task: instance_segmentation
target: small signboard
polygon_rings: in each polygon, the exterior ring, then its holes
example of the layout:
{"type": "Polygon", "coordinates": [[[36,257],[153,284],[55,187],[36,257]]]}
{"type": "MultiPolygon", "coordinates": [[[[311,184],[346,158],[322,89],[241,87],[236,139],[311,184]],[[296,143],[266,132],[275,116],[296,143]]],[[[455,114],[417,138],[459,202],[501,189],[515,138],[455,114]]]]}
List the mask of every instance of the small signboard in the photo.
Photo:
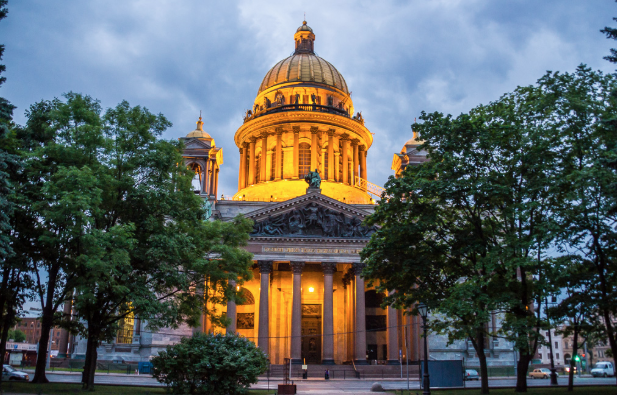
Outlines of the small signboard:
{"type": "Polygon", "coordinates": [[[307,365],[302,365],[302,369],[305,370],[307,370],[307,365]]]}

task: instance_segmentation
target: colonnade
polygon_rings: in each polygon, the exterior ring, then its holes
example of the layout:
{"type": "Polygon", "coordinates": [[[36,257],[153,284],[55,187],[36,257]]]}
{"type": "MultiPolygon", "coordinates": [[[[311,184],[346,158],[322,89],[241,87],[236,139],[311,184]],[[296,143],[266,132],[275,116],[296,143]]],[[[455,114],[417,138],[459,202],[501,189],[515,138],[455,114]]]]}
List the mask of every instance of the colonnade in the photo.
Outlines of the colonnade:
{"type": "MultiPolygon", "coordinates": [[[[334,330],[333,303],[333,276],[336,271],[336,262],[322,262],[324,281],[323,303],[322,364],[334,364],[334,340],[335,334],[334,330]]],[[[302,363],[301,347],[302,335],[302,272],[305,265],[304,261],[291,261],[290,265],[292,273],[292,292],[290,356],[293,365],[302,363]]],[[[352,268],[355,276],[354,289],[356,297],[354,314],[355,318],[354,341],[354,362],[358,365],[368,365],[367,357],[365,290],[364,279],[360,276],[364,265],[360,263],[354,263],[352,268]]],[[[270,355],[269,322],[270,277],[273,267],[273,261],[257,261],[260,273],[260,291],[257,345],[265,354],[270,355]]],[[[387,312],[387,332],[388,364],[398,364],[399,337],[398,332],[398,316],[396,308],[388,307],[387,312]]],[[[227,331],[236,331],[236,311],[235,302],[229,301],[227,307],[227,317],[233,322],[227,327],[227,331]]]]}
{"type": "MultiPolygon", "coordinates": [[[[299,179],[300,132],[300,126],[292,126],[292,132],[279,127],[270,132],[265,132],[251,137],[239,147],[240,158],[238,191],[257,182],[274,181],[284,179],[299,179]],[[293,136],[293,158],[291,171],[284,171],[282,163],[283,153],[282,140],[290,141],[286,139],[291,132],[293,136]],[[268,161],[268,147],[272,139],[276,139],[273,152],[277,163],[270,164],[274,167],[274,180],[267,171],[268,161]],[[261,146],[261,154],[259,166],[259,174],[257,174],[256,152],[257,146],[261,146]]],[[[365,146],[360,144],[360,139],[352,138],[346,132],[337,136],[335,128],[323,131],[316,127],[310,127],[311,150],[310,165],[311,170],[318,169],[323,179],[339,182],[349,185],[355,185],[355,176],[366,179],[367,175],[366,164],[367,151],[365,146]],[[327,150],[321,150],[327,140],[327,150]],[[328,164],[327,173],[325,169],[326,155],[328,164]],[[334,149],[340,141],[341,149],[334,149]]]]}

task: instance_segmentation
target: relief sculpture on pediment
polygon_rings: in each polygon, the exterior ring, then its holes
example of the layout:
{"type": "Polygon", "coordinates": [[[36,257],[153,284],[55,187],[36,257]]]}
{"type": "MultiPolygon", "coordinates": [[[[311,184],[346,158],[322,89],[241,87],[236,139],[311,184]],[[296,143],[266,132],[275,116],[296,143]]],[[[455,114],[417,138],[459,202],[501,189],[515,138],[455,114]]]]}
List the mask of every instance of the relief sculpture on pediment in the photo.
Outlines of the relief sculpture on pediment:
{"type": "Polygon", "coordinates": [[[266,219],[255,223],[252,235],[257,236],[320,236],[331,237],[362,238],[369,237],[377,229],[374,227],[369,227],[363,226],[360,218],[356,216],[348,217],[341,213],[331,209],[318,205],[315,202],[301,208],[294,209],[286,213],[270,216],[266,219]]]}

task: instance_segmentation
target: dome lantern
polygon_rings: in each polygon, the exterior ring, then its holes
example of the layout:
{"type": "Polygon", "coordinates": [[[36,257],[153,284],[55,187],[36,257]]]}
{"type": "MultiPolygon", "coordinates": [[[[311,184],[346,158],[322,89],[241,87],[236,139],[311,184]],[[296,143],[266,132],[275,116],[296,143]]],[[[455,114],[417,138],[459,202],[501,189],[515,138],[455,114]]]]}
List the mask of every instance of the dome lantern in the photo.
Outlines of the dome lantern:
{"type": "Polygon", "coordinates": [[[211,141],[211,146],[214,147],[215,145],[214,139],[206,132],[203,130],[203,126],[204,122],[203,123],[202,118],[200,114],[199,120],[196,122],[197,126],[196,129],[187,134],[186,138],[197,138],[201,140],[211,141]]]}
{"type": "Polygon", "coordinates": [[[295,45],[295,54],[304,53],[309,53],[314,54],[314,46],[315,36],[312,29],[308,26],[306,21],[303,21],[303,24],[299,27],[294,35],[295,45]]]}

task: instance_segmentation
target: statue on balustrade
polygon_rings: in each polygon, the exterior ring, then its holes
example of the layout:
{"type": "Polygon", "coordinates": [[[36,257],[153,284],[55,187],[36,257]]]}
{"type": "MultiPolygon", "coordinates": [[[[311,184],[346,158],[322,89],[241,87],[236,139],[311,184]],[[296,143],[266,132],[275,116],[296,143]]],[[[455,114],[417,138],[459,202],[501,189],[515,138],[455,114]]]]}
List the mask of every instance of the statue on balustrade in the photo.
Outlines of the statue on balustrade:
{"type": "Polygon", "coordinates": [[[316,171],[310,171],[305,175],[304,180],[309,184],[309,188],[320,188],[321,182],[321,178],[319,174],[317,169],[314,170],[316,171]]]}

